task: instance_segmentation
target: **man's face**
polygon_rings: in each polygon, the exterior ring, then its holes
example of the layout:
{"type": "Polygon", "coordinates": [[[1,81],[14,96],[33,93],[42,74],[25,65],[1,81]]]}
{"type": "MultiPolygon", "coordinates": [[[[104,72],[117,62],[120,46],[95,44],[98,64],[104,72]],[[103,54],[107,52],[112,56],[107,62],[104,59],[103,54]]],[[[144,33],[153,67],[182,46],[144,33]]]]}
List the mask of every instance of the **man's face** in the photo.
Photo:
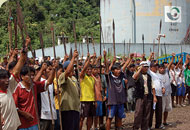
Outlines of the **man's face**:
{"type": "Polygon", "coordinates": [[[48,66],[46,70],[46,74],[49,75],[52,69],[52,68],[51,64],[50,66],[48,66]]]}
{"type": "Polygon", "coordinates": [[[97,68],[93,68],[92,71],[92,72],[93,75],[97,75],[98,73],[98,69],[97,68]]]}
{"type": "Polygon", "coordinates": [[[131,67],[129,68],[130,72],[134,72],[135,71],[135,67],[131,67]]]}
{"type": "Polygon", "coordinates": [[[152,68],[151,66],[151,72],[152,70],[155,74],[157,72],[158,68],[157,66],[153,66],[152,68]]]}
{"type": "Polygon", "coordinates": [[[3,61],[4,62],[6,63],[7,62],[7,58],[4,58],[3,61]]]}
{"type": "Polygon", "coordinates": [[[188,67],[189,71],[190,69],[190,64],[188,67]]]}
{"type": "Polygon", "coordinates": [[[102,72],[100,73],[104,74],[105,73],[105,69],[106,68],[102,67],[102,72]]]}
{"type": "Polygon", "coordinates": [[[89,66],[86,71],[86,74],[89,76],[91,76],[92,70],[91,66],[90,68],[89,66]]]}
{"type": "Polygon", "coordinates": [[[62,74],[63,68],[61,68],[57,71],[57,75],[58,77],[62,74]]]}
{"type": "Polygon", "coordinates": [[[139,63],[142,61],[138,60],[136,62],[137,64],[141,64],[139,63]]]}
{"type": "Polygon", "coordinates": [[[163,67],[159,67],[159,69],[158,69],[160,74],[164,74],[165,72],[165,68],[163,67]]]}
{"type": "Polygon", "coordinates": [[[0,79],[0,84],[2,85],[0,85],[4,91],[5,90],[7,89],[9,84],[9,80],[8,75],[4,78],[0,79]]]}
{"type": "Polygon", "coordinates": [[[144,74],[148,73],[147,72],[149,67],[147,66],[143,66],[142,69],[142,71],[140,71],[144,74]]]}
{"type": "Polygon", "coordinates": [[[119,68],[113,70],[113,75],[117,77],[121,74],[121,69],[119,68]]]}
{"type": "MultiPolygon", "coordinates": [[[[22,80],[26,83],[29,84],[31,84],[30,79],[29,73],[25,75],[23,75],[21,76],[22,80]]],[[[31,79],[33,82],[35,75],[35,73],[33,72],[31,72],[31,79]]]]}
{"type": "Polygon", "coordinates": [[[174,69],[175,67],[175,65],[173,63],[171,66],[171,69],[174,69]]]}

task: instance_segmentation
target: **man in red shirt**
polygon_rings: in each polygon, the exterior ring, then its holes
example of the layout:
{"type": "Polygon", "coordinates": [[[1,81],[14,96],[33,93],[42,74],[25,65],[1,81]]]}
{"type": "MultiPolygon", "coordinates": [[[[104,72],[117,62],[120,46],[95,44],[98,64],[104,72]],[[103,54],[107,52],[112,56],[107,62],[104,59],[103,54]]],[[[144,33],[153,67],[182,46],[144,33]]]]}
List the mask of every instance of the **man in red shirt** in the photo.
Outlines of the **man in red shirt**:
{"type": "Polygon", "coordinates": [[[35,108],[35,104],[33,103],[37,102],[37,94],[42,92],[46,91],[49,84],[52,84],[55,73],[55,67],[53,67],[51,74],[50,74],[48,79],[41,82],[33,82],[35,72],[34,68],[26,66],[24,66],[21,71],[20,74],[22,81],[18,83],[17,88],[16,88],[14,93],[13,96],[16,106],[18,110],[19,116],[21,121],[21,125],[19,128],[19,130],[23,130],[29,128],[33,130],[38,130],[38,128],[37,124],[38,124],[36,111],[35,108]],[[33,84],[33,86],[35,98],[33,96],[32,90],[30,86],[33,84]],[[32,84],[30,81],[29,73],[28,69],[30,69],[30,73],[32,81],[32,84]],[[33,100],[35,99],[36,101],[33,100]]]}

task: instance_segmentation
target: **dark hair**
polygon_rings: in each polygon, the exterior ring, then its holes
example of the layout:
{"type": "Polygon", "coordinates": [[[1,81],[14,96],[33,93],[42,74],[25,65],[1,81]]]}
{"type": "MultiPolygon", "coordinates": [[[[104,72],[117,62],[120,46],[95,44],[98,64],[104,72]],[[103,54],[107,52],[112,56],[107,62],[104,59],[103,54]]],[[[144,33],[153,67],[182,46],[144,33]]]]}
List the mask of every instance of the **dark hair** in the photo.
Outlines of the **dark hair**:
{"type": "Polygon", "coordinates": [[[13,69],[16,65],[18,63],[16,61],[13,61],[9,64],[8,69],[9,70],[13,69]]]}
{"type": "Polygon", "coordinates": [[[116,63],[112,66],[111,71],[112,71],[116,69],[120,69],[121,68],[120,63],[116,63]]]}
{"type": "Polygon", "coordinates": [[[25,66],[21,69],[20,76],[24,75],[22,76],[24,76],[28,74],[29,73],[28,68],[30,71],[31,72],[35,73],[35,69],[32,67],[25,66]]]}
{"type": "Polygon", "coordinates": [[[131,64],[130,63],[129,68],[135,67],[135,64],[131,64]]]}
{"type": "Polygon", "coordinates": [[[3,79],[10,76],[9,72],[7,70],[1,69],[0,70],[0,79],[3,79]]]}
{"type": "Polygon", "coordinates": [[[161,65],[160,63],[158,67],[161,68],[165,68],[165,66],[163,62],[161,65]]]}
{"type": "Polygon", "coordinates": [[[61,68],[63,73],[64,71],[63,66],[60,62],[57,69],[60,70],[61,68]]]}

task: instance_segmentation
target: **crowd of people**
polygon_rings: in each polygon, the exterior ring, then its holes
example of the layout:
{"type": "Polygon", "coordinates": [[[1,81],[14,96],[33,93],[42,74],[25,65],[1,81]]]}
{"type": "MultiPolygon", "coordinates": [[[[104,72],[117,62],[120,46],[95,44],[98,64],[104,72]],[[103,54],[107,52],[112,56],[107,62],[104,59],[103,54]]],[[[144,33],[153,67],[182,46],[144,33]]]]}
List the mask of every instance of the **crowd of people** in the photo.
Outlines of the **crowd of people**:
{"type": "Polygon", "coordinates": [[[74,50],[71,59],[67,54],[61,62],[59,58],[55,59],[48,57],[44,57],[40,63],[38,58],[27,58],[27,48],[30,43],[30,38],[26,37],[25,47],[20,51],[16,49],[10,51],[9,56],[3,58],[0,68],[0,130],[60,130],[83,130],[86,121],[86,130],[94,129],[95,130],[102,129],[111,130],[112,119],[115,119],[115,130],[122,130],[122,119],[126,118],[126,111],[134,111],[134,120],[133,129],[136,130],[140,129],[145,130],[150,130],[151,128],[164,129],[170,124],[167,122],[168,114],[174,107],[183,107],[190,103],[190,56],[186,55],[186,61],[183,65],[183,55],[178,62],[175,62],[175,55],[173,52],[171,61],[158,64],[158,60],[154,59],[153,51],[148,58],[143,54],[141,58],[134,58],[134,54],[130,54],[129,57],[124,57],[117,60],[115,56],[110,60],[105,49],[102,56],[97,57],[95,52],[92,56],[88,53],[86,59],[81,58],[78,60],[79,56],[78,51],[74,50]],[[153,126],[153,118],[155,112],[155,126],[153,126]]]}

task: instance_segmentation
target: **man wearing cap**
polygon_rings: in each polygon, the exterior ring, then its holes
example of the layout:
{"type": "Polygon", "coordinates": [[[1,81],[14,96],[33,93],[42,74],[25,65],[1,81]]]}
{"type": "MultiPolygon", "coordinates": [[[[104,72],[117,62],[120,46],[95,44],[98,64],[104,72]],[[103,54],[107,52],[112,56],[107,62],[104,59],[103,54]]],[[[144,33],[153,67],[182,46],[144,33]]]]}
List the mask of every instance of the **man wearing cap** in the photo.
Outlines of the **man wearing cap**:
{"type": "Polygon", "coordinates": [[[153,98],[154,102],[158,102],[157,101],[155,94],[155,90],[153,89],[152,91],[152,80],[151,76],[147,73],[149,66],[147,62],[146,61],[142,61],[138,70],[133,76],[134,80],[135,80],[136,90],[135,97],[136,95],[136,105],[134,119],[134,124],[133,128],[134,130],[138,130],[140,128],[143,130],[147,130],[148,128],[150,117],[150,113],[152,100],[153,98]],[[153,92],[153,96],[152,94],[153,92]]]}

